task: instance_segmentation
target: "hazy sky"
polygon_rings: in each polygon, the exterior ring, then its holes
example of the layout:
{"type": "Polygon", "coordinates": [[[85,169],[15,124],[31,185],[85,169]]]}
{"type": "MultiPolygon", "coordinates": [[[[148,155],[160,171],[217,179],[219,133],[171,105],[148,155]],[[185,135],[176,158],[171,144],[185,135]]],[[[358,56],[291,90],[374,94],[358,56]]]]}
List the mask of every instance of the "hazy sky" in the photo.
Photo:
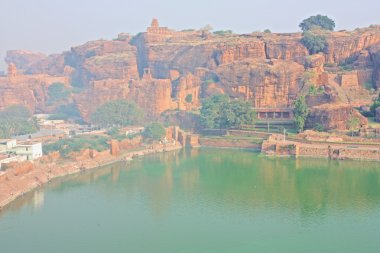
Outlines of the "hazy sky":
{"type": "Polygon", "coordinates": [[[193,0],[133,0],[61,0],[0,0],[0,70],[5,69],[4,59],[6,50],[15,49],[24,49],[46,53],[58,53],[69,50],[71,46],[78,45],[90,40],[115,38],[119,32],[128,32],[135,34],[146,29],[153,17],[157,17],[161,25],[179,30],[189,28],[200,28],[210,23],[216,30],[223,29],[229,29],[239,33],[247,33],[259,30],[269,29],[275,32],[291,32],[299,30],[298,25],[303,19],[316,14],[324,14],[334,19],[337,25],[337,29],[353,29],[380,23],[380,0],[317,0],[313,1],[301,0],[193,0]]]}

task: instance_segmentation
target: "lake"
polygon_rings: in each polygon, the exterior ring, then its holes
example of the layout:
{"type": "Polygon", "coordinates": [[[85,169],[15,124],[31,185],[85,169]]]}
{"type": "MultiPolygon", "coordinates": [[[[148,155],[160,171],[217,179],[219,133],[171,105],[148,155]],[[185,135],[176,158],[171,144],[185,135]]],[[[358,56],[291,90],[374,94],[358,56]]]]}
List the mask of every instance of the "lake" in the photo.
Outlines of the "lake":
{"type": "Polygon", "coordinates": [[[305,158],[270,158],[250,151],[202,148],[147,156],[128,163],[120,163],[55,180],[43,188],[30,193],[14,202],[0,213],[0,252],[16,253],[21,252],[43,253],[52,252],[88,253],[101,252],[165,253],[222,252],[292,252],[315,253],[325,252],[358,252],[380,252],[380,162],[345,161],[305,158]]]}

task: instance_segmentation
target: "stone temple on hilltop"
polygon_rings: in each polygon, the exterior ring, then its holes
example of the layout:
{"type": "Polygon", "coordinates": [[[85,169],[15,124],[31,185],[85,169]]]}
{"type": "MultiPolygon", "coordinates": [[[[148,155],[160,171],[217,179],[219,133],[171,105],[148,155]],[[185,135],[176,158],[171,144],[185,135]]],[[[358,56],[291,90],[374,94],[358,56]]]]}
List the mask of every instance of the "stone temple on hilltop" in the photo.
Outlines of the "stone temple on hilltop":
{"type": "Polygon", "coordinates": [[[166,27],[161,27],[160,28],[159,23],[157,18],[153,18],[152,22],[150,27],[147,28],[147,32],[153,34],[167,35],[171,35],[176,31],[172,30],[171,30],[166,27]]]}

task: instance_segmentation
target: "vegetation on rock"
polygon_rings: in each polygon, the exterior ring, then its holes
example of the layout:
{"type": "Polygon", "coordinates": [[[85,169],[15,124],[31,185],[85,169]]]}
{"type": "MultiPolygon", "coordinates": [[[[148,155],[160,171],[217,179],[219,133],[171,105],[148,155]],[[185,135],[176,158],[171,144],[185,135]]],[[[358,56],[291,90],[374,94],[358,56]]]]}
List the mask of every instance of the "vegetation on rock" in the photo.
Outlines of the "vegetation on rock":
{"type": "Polygon", "coordinates": [[[138,124],[142,122],[144,118],[144,113],[135,103],[124,100],[116,100],[105,103],[101,106],[91,115],[91,119],[93,123],[102,126],[106,127],[115,126],[127,126],[134,125],[138,124]]]}
{"type": "Polygon", "coordinates": [[[12,136],[17,135],[30,134],[38,131],[38,125],[36,121],[32,116],[30,112],[23,106],[19,105],[15,105],[9,107],[2,111],[0,111],[0,138],[8,138],[12,136]]]}
{"type": "Polygon", "coordinates": [[[316,34],[312,32],[308,31],[307,31],[303,33],[303,38],[301,39],[301,43],[307,48],[310,54],[316,54],[320,52],[324,52],[327,48],[328,45],[327,44],[326,37],[322,35],[316,34]]]}
{"type": "Polygon", "coordinates": [[[298,132],[302,132],[304,130],[305,124],[307,117],[309,114],[309,109],[306,103],[305,97],[303,96],[301,96],[295,101],[294,106],[295,106],[294,111],[294,116],[295,122],[298,132]]]}
{"type": "Polygon", "coordinates": [[[302,21],[299,25],[302,31],[306,32],[317,28],[318,29],[328,30],[333,31],[335,27],[335,21],[331,19],[327,16],[319,15],[315,15],[317,16],[312,16],[302,21]]]}
{"type": "Polygon", "coordinates": [[[254,113],[251,108],[250,104],[246,102],[238,100],[230,100],[228,96],[223,94],[217,94],[203,100],[201,111],[201,123],[204,128],[220,129],[224,129],[237,128],[244,124],[252,124],[254,117],[254,113]]]}

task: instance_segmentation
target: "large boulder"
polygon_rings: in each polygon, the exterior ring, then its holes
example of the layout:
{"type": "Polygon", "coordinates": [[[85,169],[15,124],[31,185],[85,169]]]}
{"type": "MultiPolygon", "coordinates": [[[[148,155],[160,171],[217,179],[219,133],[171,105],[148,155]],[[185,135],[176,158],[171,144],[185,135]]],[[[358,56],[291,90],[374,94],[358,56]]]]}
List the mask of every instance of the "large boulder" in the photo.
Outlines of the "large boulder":
{"type": "Polygon", "coordinates": [[[350,117],[354,116],[358,118],[360,122],[358,127],[368,125],[368,120],[357,111],[347,104],[323,104],[323,105],[312,107],[306,122],[306,128],[312,129],[316,127],[318,124],[324,128],[324,130],[347,130],[348,128],[347,123],[350,117]]]}

